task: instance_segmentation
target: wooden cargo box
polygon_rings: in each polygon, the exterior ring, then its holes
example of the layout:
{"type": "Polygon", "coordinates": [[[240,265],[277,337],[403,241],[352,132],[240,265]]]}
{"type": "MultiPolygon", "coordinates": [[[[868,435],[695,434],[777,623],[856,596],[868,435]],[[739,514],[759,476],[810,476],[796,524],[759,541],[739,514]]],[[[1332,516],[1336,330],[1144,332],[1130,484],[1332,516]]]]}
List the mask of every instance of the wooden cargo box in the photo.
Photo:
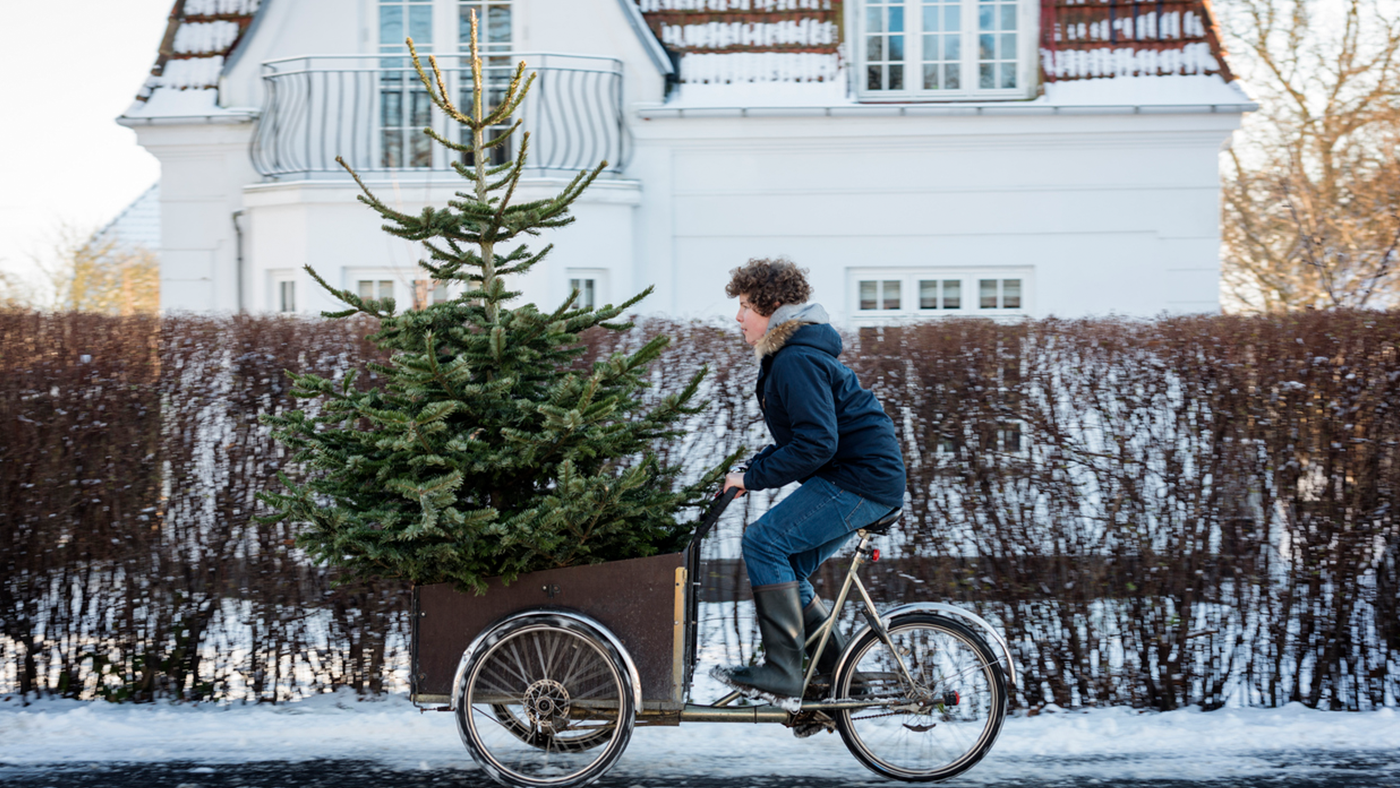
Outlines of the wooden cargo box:
{"type": "Polygon", "coordinates": [[[683,706],[693,634],[685,631],[693,596],[687,582],[691,551],[523,574],[509,585],[493,578],[485,595],[458,592],[451,584],[422,585],[414,591],[412,694],[419,703],[448,703],[459,661],[474,638],[505,616],[530,609],[565,609],[588,615],[610,630],[622,643],[638,669],[643,696],[639,708],[644,712],[678,712],[683,706]]]}

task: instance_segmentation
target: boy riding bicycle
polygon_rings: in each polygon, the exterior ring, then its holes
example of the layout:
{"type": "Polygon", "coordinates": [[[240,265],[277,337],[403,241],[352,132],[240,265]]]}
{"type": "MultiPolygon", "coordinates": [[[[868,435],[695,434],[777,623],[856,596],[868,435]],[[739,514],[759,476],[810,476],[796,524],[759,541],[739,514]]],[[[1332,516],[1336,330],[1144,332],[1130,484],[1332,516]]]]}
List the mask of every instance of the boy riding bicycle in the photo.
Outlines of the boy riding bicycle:
{"type": "MultiPolygon", "coordinates": [[[[755,392],[774,443],[758,453],[743,472],[728,474],[724,489],[754,490],[775,489],[797,481],[802,485],[748,528],[742,547],[766,658],[762,665],[715,668],[714,677],[733,688],[795,711],[802,693],[805,632],[823,623],[828,613],[807,578],[860,528],[904,505],[905,469],[893,423],[871,392],[860,387],[853,372],[837,359],[843,345],[821,305],[806,303],[812,292],[801,269],[786,259],[756,259],[732,271],[726,294],[739,298],[738,320],[746,342],[754,346],[760,369],[755,392]]],[[[813,655],[820,674],[829,674],[845,645],[835,631],[821,655],[813,655]]]]}

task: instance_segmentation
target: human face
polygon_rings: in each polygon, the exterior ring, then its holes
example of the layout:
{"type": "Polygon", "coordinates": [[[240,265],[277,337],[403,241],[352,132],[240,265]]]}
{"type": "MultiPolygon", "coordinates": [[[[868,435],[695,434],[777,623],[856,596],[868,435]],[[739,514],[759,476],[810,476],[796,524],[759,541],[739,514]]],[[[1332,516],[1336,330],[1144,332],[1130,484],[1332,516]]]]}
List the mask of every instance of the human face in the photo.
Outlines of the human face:
{"type": "Polygon", "coordinates": [[[751,345],[755,345],[766,333],[769,323],[770,317],[759,314],[746,295],[741,294],[739,301],[739,309],[736,318],[740,325],[745,341],[751,345]]]}

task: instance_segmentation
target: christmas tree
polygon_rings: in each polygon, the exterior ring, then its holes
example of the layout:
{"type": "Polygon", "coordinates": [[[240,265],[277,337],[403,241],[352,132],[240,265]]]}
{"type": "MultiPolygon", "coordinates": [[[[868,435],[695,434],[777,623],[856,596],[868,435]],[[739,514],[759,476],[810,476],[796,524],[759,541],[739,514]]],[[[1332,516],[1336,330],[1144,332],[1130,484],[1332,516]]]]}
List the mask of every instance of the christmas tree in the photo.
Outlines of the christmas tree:
{"type": "Polygon", "coordinates": [[[676,518],[681,509],[701,504],[734,456],[688,486],[679,484],[677,467],[663,467],[648,450],[655,442],[676,437],[685,418],[702,409],[692,402],[705,370],[693,377],[683,391],[648,405],[643,399],[647,366],[661,355],[669,340],[659,336],[635,351],[583,366],[580,333],[594,327],[625,331],[631,324],[615,322],[651,290],[615,306],[580,307],[575,292],[566,303],[546,313],[532,304],[507,305],[521,294],[508,289],[507,279],[539,264],[552,247],[530,252],[524,238],[572,223],[568,208],[608,165],[578,175],[553,199],[511,203],[528,158],[529,134],[524,132],[515,160],[492,166],[491,154],[520,128],[511,118],[532,85],[521,62],[497,107],[486,107],[474,16],[471,41],[472,105],[465,113],[451,101],[435,57],[425,71],[411,40],[407,42],[419,77],[436,107],[469,132],[470,142],[457,143],[429,128],[422,132],[455,154],[453,168],[469,185],[444,207],[403,214],[380,201],[342,160],[363,191],[359,199],[385,218],[385,232],[421,244],[430,258],[419,263],[432,279],[461,292],[449,301],[399,313],[392,298],[374,299],[331,287],[308,266],[307,271],[349,308],[324,316],[338,319],[363,314],[379,319],[379,330],[368,337],[391,355],[388,363],[367,365],[384,384],[357,387],[354,371],[339,381],[293,372],[294,396],[320,400],[319,412],[296,411],[265,419],[308,474],[303,483],[281,475],[286,491],[259,495],[276,512],[268,516],[307,524],[299,542],[314,557],[342,567],[352,577],[396,577],[419,583],[449,582],[481,590],[491,576],[641,556],[681,549],[693,526],[676,518]]]}

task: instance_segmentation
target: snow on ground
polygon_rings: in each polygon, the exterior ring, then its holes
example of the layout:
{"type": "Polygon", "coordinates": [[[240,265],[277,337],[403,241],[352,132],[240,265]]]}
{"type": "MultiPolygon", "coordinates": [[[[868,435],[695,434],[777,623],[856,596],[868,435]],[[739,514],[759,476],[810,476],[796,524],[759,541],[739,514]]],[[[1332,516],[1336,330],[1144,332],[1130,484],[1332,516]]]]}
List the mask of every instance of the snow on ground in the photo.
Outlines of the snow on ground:
{"type": "MultiPolygon", "coordinates": [[[[13,697],[0,701],[0,764],[21,768],[60,763],[184,761],[211,764],[319,759],[373,760],[395,769],[475,769],[456,732],[453,714],[418,712],[402,694],[366,703],[347,691],[281,705],[137,705],[43,699],[26,707],[13,697]]],[[[1317,754],[1394,751],[1400,743],[1400,715],[1392,709],[1360,713],[1320,712],[1296,704],[1280,709],[1229,709],[1213,712],[1138,713],[1127,709],[1063,711],[1011,718],[988,758],[962,779],[966,782],[1005,780],[1031,774],[1046,777],[1102,774],[1107,760],[1118,777],[1193,779],[1236,777],[1277,771],[1279,757],[1311,752],[1313,757],[1292,760],[1294,765],[1326,761],[1317,754]]],[[[677,728],[638,728],[616,772],[622,775],[780,774],[880,782],[855,762],[835,734],[799,740],[779,725],[711,724],[690,723],[677,728]]]]}

